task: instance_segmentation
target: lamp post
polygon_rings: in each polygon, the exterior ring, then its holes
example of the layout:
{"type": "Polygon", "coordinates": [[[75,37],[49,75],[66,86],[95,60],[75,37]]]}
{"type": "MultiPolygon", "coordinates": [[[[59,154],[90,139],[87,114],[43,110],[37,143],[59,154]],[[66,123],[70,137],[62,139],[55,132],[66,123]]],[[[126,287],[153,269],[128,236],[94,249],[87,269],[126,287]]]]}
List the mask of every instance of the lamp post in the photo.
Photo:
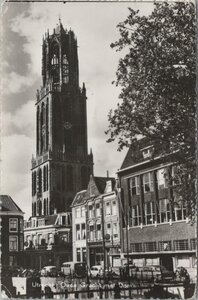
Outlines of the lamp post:
{"type": "MultiPolygon", "coordinates": [[[[129,235],[128,237],[129,231],[129,212],[123,209],[122,203],[121,200],[121,189],[120,185],[119,178],[117,178],[117,184],[118,200],[119,206],[122,210],[122,212],[121,217],[123,213],[125,226],[126,238],[126,244],[127,250],[126,248],[127,256],[127,274],[128,278],[129,292],[129,298],[131,298],[130,281],[129,263],[129,235]]],[[[121,228],[120,233],[122,230],[121,228]]]]}

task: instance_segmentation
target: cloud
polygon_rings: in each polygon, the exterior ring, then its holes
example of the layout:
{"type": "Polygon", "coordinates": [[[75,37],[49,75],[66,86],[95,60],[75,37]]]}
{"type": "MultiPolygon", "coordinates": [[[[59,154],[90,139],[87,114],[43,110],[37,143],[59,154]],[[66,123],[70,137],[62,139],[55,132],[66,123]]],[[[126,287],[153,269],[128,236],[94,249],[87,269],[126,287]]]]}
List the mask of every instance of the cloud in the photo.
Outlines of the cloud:
{"type": "Polygon", "coordinates": [[[31,155],[33,147],[33,141],[29,137],[22,135],[13,135],[11,136],[7,136],[2,138],[1,145],[1,194],[6,194],[10,195],[17,204],[20,204],[20,208],[26,210],[27,206],[31,205],[31,182],[30,178],[31,174],[30,170],[31,166],[31,155]]]}
{"type": "Polygon", "coordinates": [[[4,136],[11,135],[12,135],[14,131],[15,133],[32,138],[33,140],[35,137],[35,117],[34,102],[30,100],[26,103],[20,107],[13,113],[4,113],[2,116],[2,122],[3,134],[4,136]]]}

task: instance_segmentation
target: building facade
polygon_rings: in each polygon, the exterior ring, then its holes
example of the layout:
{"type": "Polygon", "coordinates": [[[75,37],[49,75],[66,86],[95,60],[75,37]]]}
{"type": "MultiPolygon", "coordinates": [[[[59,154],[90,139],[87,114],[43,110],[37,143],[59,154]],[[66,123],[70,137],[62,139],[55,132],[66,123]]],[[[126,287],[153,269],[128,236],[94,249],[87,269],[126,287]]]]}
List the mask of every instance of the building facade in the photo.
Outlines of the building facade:
{"type": "Polygon", "coordinates": [[[135,265],[139,266],[155,264],[164,266],[168,269],[173,271],[182,266],[186,268],[193,278],[196,264],[195,255],[195,248],[196,244],[195,233],[195,227],[186,216],[188,211],[183,200],[175,191],[176,185],[170,183],[170,176],[174,176],[176,165],[170,162],[166,162],[157,150],[150,144],[146,143],[145,139],[138,141],[138,147],[134,150],[130,148],[118,173],[121,186],[119,195],[122,211],[122,250],[125,255],[129,255],[135,265]]]}
{"type": "Polygon", "coordinates": [[[23,224],[23,212],[17,205],[10,196],[6,195],[0,195],[1,208],[0,212],[1,220],[1,262],[2,266],[23,266],[24,264],[23,260],[24,254],[23,252],[24,248],[23,224]]]}
{"type": "Polygon", "coordinates": [[[79,74],[77,46],[77,40],[73,31],[64,29],[60,20],[58,27],[56,27],[51,35],[47,32],[43,40],[42,51],[42,76],[43,80],[41,89],[37,90],[36,109],[36,157],[32,159],[32,216],[53,215],[55,210],[61,212],[70,210],[71,203],[76,193],[86,187],[89,179],[89,175],[93,173],[93,158],[92,153],[88,154],[87,143],[87,134],[86,89],[84,83],[82,89],[79,85],[79,74]]]}
{"type": "Polygon", "coordinates": [[[116,261],[117,256],[120,252],[120,238],[119,215],[119,211],[117,195],[115,189],[115,178],[95,177],[91,176],[87,189],[78,193],[74,199],[72,206],[73,230],[73,255],[74,261],[87,261],[88,267],[100,264],[104,265],[104,257],[106,267],[114,265],[114,258],[116,261]]]}
{"type": "Polygon", "coordinates": [[[60,213],[48,216],[49,217],[33,217],[28,221],[25,222],[24,227],[25,255],[26,263],[26,267],[40,270],[43,267],[47,265],[54,265],[60,268],[62,263],[68,261],[72,261],[72,219],[71,212],[67,212],[65,213],[60,213]]]}

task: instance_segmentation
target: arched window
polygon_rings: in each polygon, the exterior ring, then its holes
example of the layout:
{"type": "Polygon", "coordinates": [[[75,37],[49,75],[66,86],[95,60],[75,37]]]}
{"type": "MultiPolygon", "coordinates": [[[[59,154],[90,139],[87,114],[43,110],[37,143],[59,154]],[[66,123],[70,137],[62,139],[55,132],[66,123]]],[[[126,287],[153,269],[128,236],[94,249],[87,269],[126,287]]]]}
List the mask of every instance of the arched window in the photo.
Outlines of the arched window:
{"type": "Polygon", "coordinates": [[[50,202],[50,215],[54,214],[54,203],[52,199],[50,202]]]}
{"type": "Polygon", "coordinates": [[[46,166],[44,166],[43,171],[43,190],[46,191],[46,166]]]}
{"type": "Polygon", "coordinates": [[[40,133],[41,149],[41,153],[43,152],[45,143],[44,141],[45,139],[45,106],[43,102],[42,104],[41,112],[40,123],[40,127],[41,133],[40,133]]]}
{"type": "Polygon", "coordinates": [[[49,108],[49,102],[47,97],[46,110],[46,150],[48,150],[49,138],[49,131],[48,133],[49,127],[49,120],[48,116],[49,108]]]}
{"type": "Polygon", "coordinates": [[[34,177],[34,186],[33,188],[34,192],[34,196],[36,193],[36,170],[33,174],[35,175],[33,175],[34,177]]]}
{"type": "Polygon", "coordinates": [[[86,189],[87,188],[88,180],[87,168],[84,166],[82,166],[81,169],[81,187],[82,189],[86,189]]]}
{"type": "Polygon", "coordinates": [[[59,61],[58,62],[58,58],[56,54],[54,54],[51,60],[51,65],[58,65],[59,61]]]}
{"type": "Polygon", "coordinates": [[[73,191],[73,169],[72,165],[68,165],[67,168],[67,187],[68,191],[73,191]]]}
{"type": "Polygon", "coordinates": [[[44,199],[44,216],[47,215],[47,210],[46,203],[46,199],[44,199]]]}
{"type": "Polygon", "coordinates": [[[42,214],[42,203],[43,202],[39,201],[38,208],[38,213],[40,217],[42,214]]]}
{"type": "Polygon", "coordinates": [[[62,64],[62,69],[63,83],[68,83],[69,81],[69,64],[67,59],[66,54],[63,55],[62,64]]]}
{"type": "Polygon", "coordinates": [[[49,206],[48,199],[47,197],[46,204],[46,215],[49,215],[49,206]]]}
{"type": "Polygon", "coordinates": [[[43,170],[39,169],[38,174],[38,192],[41,193],[42,193],[42,171],[43,170]]]}
{"type": "Polygon", "coordinates": [[[40,133],[39,128],[40,126],[39,125],[40,119],[39,121],[40,115],[40,111],[38,106],[37,108],[37,122],[36,135],[36,139],[37,153],[39,153],[39,131],[40,133]]]}
{"type": "Polygon", "coordinates": [[[48,164],[46,167],[46,189],[48,192],[48,164]]]}

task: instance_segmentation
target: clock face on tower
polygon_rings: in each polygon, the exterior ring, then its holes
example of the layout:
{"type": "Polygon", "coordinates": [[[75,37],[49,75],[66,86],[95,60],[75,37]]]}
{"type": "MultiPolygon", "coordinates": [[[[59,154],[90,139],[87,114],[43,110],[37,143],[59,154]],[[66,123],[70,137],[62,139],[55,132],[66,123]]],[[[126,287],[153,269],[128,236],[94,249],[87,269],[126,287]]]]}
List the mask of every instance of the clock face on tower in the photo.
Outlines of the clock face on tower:
{"type": "Polygon", "coordinates": [[[72,128],[72,124],[69,122],[65,122],[64,124],[64,128],[67,130],[71,129],[72,128]]]}

